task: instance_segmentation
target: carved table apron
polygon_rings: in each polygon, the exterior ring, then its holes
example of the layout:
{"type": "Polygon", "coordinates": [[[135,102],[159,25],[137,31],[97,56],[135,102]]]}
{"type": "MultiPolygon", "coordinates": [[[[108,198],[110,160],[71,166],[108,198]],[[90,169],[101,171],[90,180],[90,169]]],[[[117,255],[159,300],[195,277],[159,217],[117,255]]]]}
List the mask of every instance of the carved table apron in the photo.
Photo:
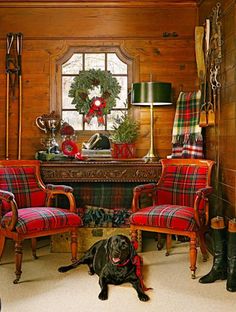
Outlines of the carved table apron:
{"type": "Polygon", "coordinates": [[[141,160],[122,160],[124,161],[116,160],[101,161],[54,161],[42,162],[41,169],[42,178],[45,183],[62,182],[138,182],[142,183],[157,182],[159,178],[161,170],[161,166],[159,162],[150,162],[146,163],[141,160]]]}

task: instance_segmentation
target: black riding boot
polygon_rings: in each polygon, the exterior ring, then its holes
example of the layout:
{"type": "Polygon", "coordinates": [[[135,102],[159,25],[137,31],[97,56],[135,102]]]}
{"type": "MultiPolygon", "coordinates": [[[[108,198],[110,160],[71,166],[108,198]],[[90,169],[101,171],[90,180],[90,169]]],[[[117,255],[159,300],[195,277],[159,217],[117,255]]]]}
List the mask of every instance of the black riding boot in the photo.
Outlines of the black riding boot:
{"type": "Polygon", "coordinates": [[[226,288],[227,290],[232,292],[236,292],[236,218],[231,220],[230,219],[228,226],[228,252],[227,277],[227,281],[226,288]]]}
{"type": "Polygon", "coordinates": [[[216,217],[211,220],[211,226],[213,235],[214,255],[213,261],[213,265],[209,273],[199,279],[200,284],[201,283],[212,283],[219,279],[223,280],[227,278],[227,232],[224,223],[224,219],[221,217],[216,217]]]}

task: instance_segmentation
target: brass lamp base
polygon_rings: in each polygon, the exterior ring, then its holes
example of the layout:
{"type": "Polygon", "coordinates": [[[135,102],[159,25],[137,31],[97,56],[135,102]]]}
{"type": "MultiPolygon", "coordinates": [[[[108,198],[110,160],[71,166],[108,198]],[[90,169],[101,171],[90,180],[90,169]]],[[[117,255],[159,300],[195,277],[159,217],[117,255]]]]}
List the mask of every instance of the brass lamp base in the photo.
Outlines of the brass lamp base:
{"type": "Polygon", "coordinates": [[[143,158],[144,161],[147,162],[155,162],[159,161],[160,157],[159,159],[159,156],[155,155],[150,149],[149,151],[143,158]]]}

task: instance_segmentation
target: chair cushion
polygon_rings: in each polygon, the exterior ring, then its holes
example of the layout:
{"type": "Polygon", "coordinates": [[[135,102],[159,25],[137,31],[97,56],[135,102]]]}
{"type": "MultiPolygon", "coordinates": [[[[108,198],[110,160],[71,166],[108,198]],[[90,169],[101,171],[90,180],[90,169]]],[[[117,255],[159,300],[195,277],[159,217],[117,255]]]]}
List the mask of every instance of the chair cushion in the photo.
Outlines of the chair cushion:
{"type": "Polygon", "coordinates": [[[152,206],[141,209],[130,216],[130,223],[134,225],[138,225],[145,226],[166,228],[187,231],[194,231],[198,228],[194,218],[194,209],[190,207],[185,206],[173,205],[159,205],[157,206],[152,206]]]}
{"type": "MultiPolygon", "coordinates": [[[[61,229],[72,226],[82,226],[82,219],[76,214],[69,211],[65,209],[48,207],[36,207],[32,208],[23,208],[18,211],[18,221],[16,225],[16,231],[23,234],[59,229],[61,229]]],[[[2,219],[1,223],[4,228],[11,219],[12,212],[8,212],[2,219]]]]}

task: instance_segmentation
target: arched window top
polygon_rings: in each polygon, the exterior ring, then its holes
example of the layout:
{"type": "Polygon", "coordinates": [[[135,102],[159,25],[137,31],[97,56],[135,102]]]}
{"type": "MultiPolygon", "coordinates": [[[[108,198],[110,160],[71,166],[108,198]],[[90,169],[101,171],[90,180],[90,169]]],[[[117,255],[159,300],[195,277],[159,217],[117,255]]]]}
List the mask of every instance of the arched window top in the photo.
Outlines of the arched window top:
{"type": "Polygon", "coordinates": [[[60,111],[63,120],[71,124],[75,130],[111,130],[114,122],[114,119],[128,110],[128,93],[133,77],[133,59],[126,54],[120,47],[103,47],[71,47],[59,60],[58,58],[56,66],[57,96],[57,111],[60,111]],[[69,91],[75,77],[79,75],[81,71],[87,71],[93,69],[100,69],[103,71],[109,71],[118,82],[121,87],[119,97],[116,101],[116,105],[112,108],[108,114],[104,116],[105,125],[99,125],[96,117],[91,119],[90,123],[84,122],[84,116],[85,114],[77,110],[72,102],[73,98],[69,97],[69,91]]]}

